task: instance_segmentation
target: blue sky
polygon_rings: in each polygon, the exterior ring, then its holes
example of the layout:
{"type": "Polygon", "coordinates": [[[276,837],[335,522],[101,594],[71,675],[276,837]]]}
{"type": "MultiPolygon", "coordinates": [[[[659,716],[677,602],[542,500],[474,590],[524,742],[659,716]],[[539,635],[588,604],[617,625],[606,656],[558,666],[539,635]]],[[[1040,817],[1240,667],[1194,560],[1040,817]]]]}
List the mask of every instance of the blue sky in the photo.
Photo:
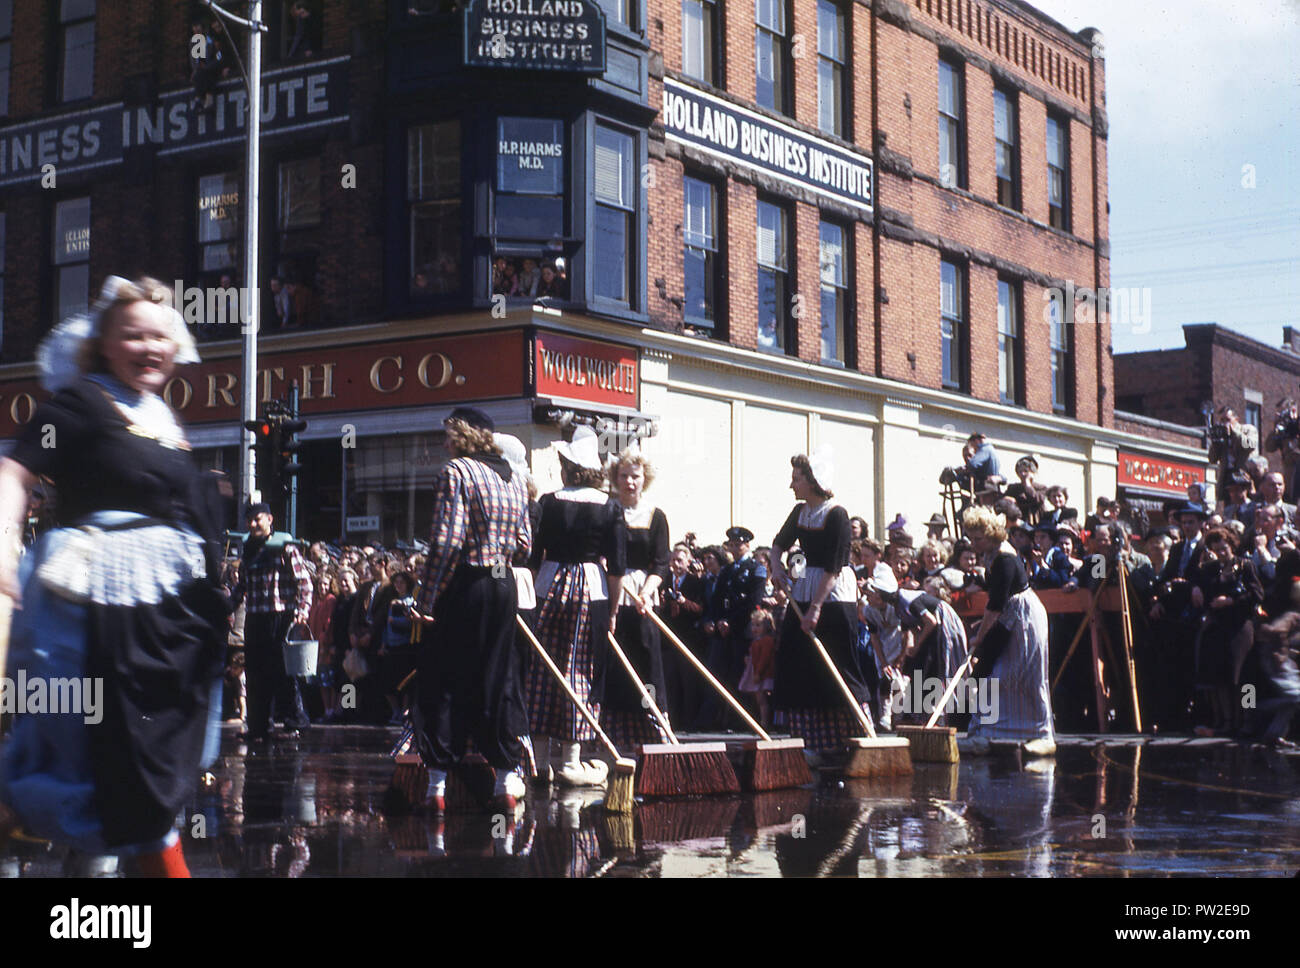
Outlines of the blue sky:
{"type": "Polygon", "coordinates": [[[1183,346],[1182,324],[1211,321],[1277,346],[1285,324],[1300,326],[1300,0],[1172,0],[1031,0],[1036,7],[1074,31],[1095,26],[1105,35],[1109,131],[1109,180],[1112,288],[1150,289],[1151,319],[1114,319],[1115,352],[1183,346]]]}

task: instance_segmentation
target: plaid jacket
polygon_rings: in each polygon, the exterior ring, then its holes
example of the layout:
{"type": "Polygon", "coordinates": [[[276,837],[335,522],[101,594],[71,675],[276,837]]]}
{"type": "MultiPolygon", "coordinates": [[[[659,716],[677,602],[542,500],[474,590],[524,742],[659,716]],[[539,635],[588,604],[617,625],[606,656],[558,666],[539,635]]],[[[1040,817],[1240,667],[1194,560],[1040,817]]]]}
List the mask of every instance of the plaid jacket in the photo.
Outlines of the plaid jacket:
{"type": "Polygon", "coordinates": [[[435,483],[435,502],[429,550],[421,586],[416,597],[418,610],[431,616],[438,598],[446,589],[459,563],[480,567],[502,566],[504,577],[511,578],[510,564],[516,552],[529,553],[532,539],[526,490],[517,479],[507,483],[486,461],[462,456],[446,464],[435,483]]]}
{"type": "Polygon", "coordinates": [[[296,545],[288,544],[279,551],[265,546],[255,555],[245,557],[240,572],[240,577],[231,597],[236,608],[244,600],[249,614],[277,612],[293,610],[296,622],[308,623],[313,596],[313,583],[311,574],[296,545]]]}

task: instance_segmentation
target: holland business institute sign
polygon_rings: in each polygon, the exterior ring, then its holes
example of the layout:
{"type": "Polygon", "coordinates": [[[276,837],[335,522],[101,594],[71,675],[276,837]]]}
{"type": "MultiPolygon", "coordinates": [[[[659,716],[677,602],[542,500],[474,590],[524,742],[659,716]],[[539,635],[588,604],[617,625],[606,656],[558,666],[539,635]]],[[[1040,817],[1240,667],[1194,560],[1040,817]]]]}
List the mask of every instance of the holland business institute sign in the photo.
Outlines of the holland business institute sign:
{"type": "MultiPolygon", "coordinates": [[[[51,164],[60,175],[121,165],[126,150],[152,145],[160,156],[179,154],[221,144],[242,142],[246,120],[247,96],[241,80],[221,84],[210,112],[190,107],[193,90],[189,86],[162,93],[154,103],[143,105],[107,104],[0,128],[0,187],[38,181],[51,164]]],[[[348,56],[342,56],[269,71],[262,76],[262,134],[267,139],[294,132],[348,121],[348,56]]]]}
{"type": "Polygon", "coordinates": [[[874,168],[871,158],[796,129],[667,77],[664,81],[662,113],[667,138],[871,213],[874,203],[874,168]]]}
{"type": "Polygon", "coordinates": [[[606,26],[604,13],[594,0],[470,0],[464,12],[464,62],[467,66],[603,74],[606,67],[606,26]]]}

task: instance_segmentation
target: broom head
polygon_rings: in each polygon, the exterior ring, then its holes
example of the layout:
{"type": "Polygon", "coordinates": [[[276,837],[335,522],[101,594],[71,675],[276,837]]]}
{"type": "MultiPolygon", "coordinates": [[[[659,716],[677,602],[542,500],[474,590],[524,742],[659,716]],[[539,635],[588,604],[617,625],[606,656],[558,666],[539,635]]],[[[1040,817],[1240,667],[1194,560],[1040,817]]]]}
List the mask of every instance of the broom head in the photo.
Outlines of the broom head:
{"type": "Polygon", "coordinates": [[[952,727],[898,726],[895,731],[899,737],[907,739],[910,744],[910,754],[913,762],[939,763],[958,763],[960,758],[956,738],[956,729],[952,727]]]}
{"type": "Polygon", "coordinates": [[[483,809],[492,802],[495,786],[495,771],[479,753],[469,753],[448,771],[446,794],[447,811],[475,811],[483,809]]]}
{"type": "Polygon", "coordinates": [[[634,803],[634,788],[636,768],[636,760],[620,756],[613,764],[609,774],[604,802],[604,808],[607,813],[631,814],[634,803]]]}
{"type": "Polygon", "coordinates": [[[742,773],[746,790],[758,792],[798,787],[814,782],[804,751],[804,741],[800,738],[771,740],[756,740],[744,746],[742,773]]]}
{"type": "Polygon", "coordinates": [[[390,784],[384,796],[382,807],[384,813],[393,816],[408,815],[425,801],[429,774],[417,754],[401,754],[395,757],[395,768],[390,784]]]}
{"type": "Polygon", "coordinates": [[[850,755],[843,772],[846,776],[867,778],[909,775],[913,772],[908,740],[896,737],[881,737],[874,739],[859,737],[849,740],[850,755]]]}
{"type": "Polygon", "coordinates": [[[670,796],[709,795],[741,792],[739,782],[727,756],[725,743],[700,743],[696,744],[650,744],[642,747],[635,782],[635,793],[645,797],[670,796]]]}

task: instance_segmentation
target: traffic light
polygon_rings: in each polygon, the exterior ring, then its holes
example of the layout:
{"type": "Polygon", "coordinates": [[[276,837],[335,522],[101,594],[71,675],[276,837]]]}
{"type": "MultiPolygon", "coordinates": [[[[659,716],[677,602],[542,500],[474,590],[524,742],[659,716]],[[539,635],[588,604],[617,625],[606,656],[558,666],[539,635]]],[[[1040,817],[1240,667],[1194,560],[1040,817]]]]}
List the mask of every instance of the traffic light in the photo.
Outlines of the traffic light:
{"type": "Polygon", "coordinates": [[[257,420],[245,421],[243,427],[252,432],[254,437],[253,449],[255,454],[257,477],[264,501],[271,502],[278,498],[281,488],[278,471],[279,467],[279,429],[276,421],[268,417],[257,420]]]}
{"type": "Polygon", "coordinates": [[[298,453],[301,448],[301,442],[297,437],[307,428],[307,422],[301,419],[285,418],[280,421],[278,446],[279,470],[283,484],[287,486],[292,479],[301,472],[301,465],[298,461],[298,453]]]}

